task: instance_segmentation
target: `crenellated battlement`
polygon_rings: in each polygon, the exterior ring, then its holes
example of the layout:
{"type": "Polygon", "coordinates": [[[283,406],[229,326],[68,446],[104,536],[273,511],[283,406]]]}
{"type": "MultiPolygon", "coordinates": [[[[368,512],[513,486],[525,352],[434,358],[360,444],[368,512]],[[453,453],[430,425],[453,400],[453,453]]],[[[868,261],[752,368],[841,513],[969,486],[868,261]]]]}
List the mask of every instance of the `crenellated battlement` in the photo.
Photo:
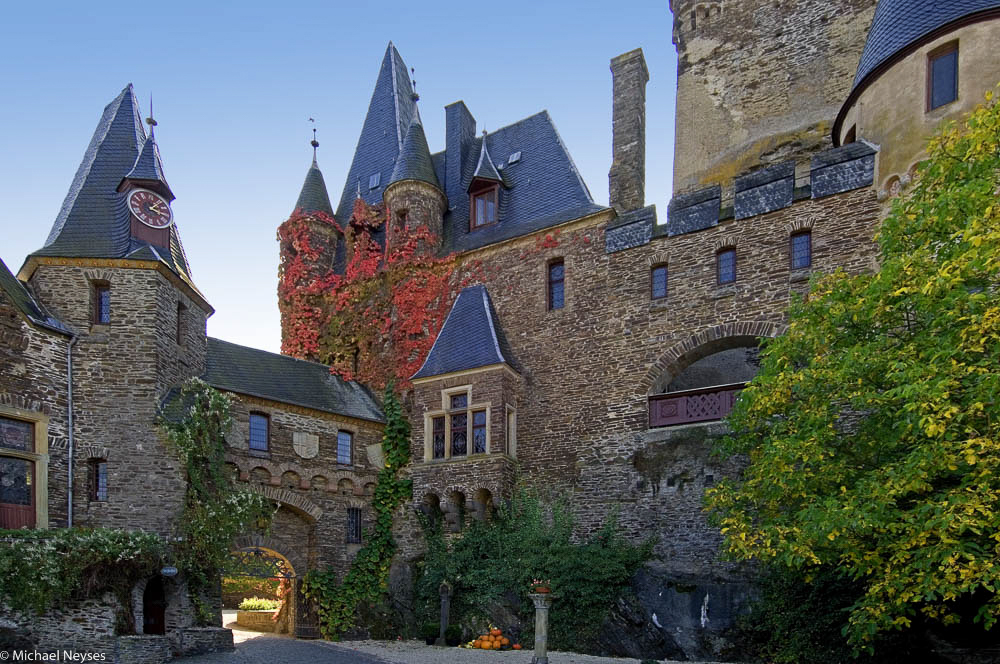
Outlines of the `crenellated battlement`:
{"type": "Polygon", "coordinates": [[[726,220],[742,220],[789,207],[799,200],[823,198],[873,185],[877,149],[865,142],[856,142],[841,147],[827,150],[813,155],[808,162],[796,163],[794,159],[748,171],[726,183],[715,184],[682,194],[675,195],[669,204],[666,223],[658,226],[654,209],[650,207],[622,217],[606,231],[605,246],[607,254],[641,246],[658,237],[683,235],[713,227],[726,220]]]}

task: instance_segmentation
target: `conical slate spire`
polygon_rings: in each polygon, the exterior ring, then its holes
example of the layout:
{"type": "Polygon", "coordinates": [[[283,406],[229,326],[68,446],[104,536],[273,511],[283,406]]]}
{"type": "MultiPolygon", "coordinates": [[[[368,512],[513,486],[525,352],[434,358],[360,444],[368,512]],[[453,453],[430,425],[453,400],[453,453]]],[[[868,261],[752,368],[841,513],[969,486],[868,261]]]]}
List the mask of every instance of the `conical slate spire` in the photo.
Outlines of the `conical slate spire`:
{"type": "Polygon", "coordinates": [[[404,180],[417,180],[431,184],[440,189],[441,188],[435,173],[429,149],[423,128],[418,115],[415,115],[406,133],[401,150],[391,176],[387,185],[404,180]]]}
{"type": "Polygon", "coordinates": [[[390,42],[386,49],[361,133],[336,214],[338,219],[346,219],[350,217],[357,194],[368,203],[374,205],[381,202],[384,189],[390,178],[398,156],[402,149],[405,135],[416,113],[416,103],[408,70],[395,46],[390,42]]]}
{"type": "Polygon", "coordinates": [[[475,172],[473,175],[473,181],[477,179],[494,181],[503,183],[503,179],[491,158],[488,151],[487,144],[487,136],[484,130],[480,153],[475,172]]]}
{"type": "Polygon", "coordinates": [[[333,218],[334,214],[325,181],[314,154],[313,161],[307,173],[301,190],[294,208],[306,214],[317,212],[322,212],[333,218]]]}
{"type": "Polygon", "coordinates": [[[119,185],[133,172],[152,182],[165,182],[158,150],[152,139],[147,140],[133,88],[130,83],[105,109],[44,246],[27,257],[44,257],[134,258],[162,261],[183,278],[189,280],[190,270],[175,225],[170,227],[169,246],[156,248],[132,237],[126,191],[118,191],[119,185]]]}

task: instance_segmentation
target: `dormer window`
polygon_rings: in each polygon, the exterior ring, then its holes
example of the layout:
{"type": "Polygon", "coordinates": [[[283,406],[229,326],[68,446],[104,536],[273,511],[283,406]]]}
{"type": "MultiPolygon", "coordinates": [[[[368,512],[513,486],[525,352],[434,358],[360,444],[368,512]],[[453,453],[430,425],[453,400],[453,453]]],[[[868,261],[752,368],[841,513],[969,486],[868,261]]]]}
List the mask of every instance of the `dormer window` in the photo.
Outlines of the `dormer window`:
{"type": "Polygon", "coordinates": [[[471,209],[470,212],[470,230],[496,223],[497,219],[498,197],[498,193],[499,185],[493,184],[475,191],[470,194],[471,209]]]}

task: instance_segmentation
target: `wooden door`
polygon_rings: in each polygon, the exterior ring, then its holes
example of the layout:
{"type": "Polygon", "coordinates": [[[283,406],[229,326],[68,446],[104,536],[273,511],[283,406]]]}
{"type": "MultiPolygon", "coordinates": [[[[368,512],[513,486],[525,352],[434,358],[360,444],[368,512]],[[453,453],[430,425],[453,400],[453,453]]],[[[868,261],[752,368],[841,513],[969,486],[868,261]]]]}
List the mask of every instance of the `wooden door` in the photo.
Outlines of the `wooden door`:
{"type": "Polygon", "coordinates": [[[15,529],[24,527],[31,528],[35,527],[34,473],[35,464],[31,461],[12,457],[0,457],[0,528],[15,529]]]}

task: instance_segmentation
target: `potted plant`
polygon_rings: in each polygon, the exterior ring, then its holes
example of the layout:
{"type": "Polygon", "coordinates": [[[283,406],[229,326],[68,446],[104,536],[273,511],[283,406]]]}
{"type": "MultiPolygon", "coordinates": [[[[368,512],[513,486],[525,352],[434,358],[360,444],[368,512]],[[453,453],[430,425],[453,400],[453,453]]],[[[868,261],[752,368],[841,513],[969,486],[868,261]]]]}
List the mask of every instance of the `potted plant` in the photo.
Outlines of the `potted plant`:
{"type": "Polygon", "coordinates": [[[452,624],[446,628],[445,639],[446,644],[452,647],[459,646],[462,641],[462,631],[460,625],[452,624]]]}
{"type": "Polygon", "coordinates": [[[551,593],[551,585],[549,580],[533,579],[529,587],[532,593],[551,593]]]}
{"type": "Polygon", "coordinates": [[[438,637],[440,633],[440,624],[436,622],[426,622],[422,625],[420,633],[422,637],[427,645],[434,645],[435,641],[438,637]]]}

